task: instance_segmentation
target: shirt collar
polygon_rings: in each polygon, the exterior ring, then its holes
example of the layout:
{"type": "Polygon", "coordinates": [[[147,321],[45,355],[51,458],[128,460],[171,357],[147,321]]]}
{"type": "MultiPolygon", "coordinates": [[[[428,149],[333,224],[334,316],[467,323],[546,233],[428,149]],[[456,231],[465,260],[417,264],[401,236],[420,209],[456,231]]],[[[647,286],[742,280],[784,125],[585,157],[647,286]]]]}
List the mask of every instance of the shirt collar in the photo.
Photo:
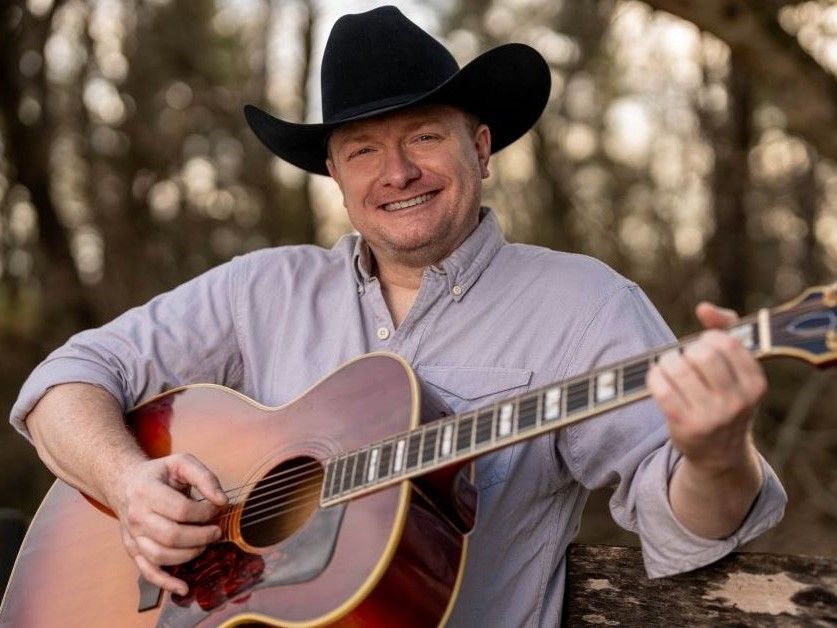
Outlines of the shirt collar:
{"type": "MultiPolygon", "coordinates": [[[[480,220],[476,228],[452,254],[431,268],[431,270],[446,277],[449,291],[454,300],[459,301],[476,281],[505,242],[504,238],[493,211],[487,207],[480,207],[480,220]]],[[[371,279],[372,254],[367,244],[362,237],[357,237],[352,256],[352,267],[354,276],[358,286],[362,286],[371,279]]]]}

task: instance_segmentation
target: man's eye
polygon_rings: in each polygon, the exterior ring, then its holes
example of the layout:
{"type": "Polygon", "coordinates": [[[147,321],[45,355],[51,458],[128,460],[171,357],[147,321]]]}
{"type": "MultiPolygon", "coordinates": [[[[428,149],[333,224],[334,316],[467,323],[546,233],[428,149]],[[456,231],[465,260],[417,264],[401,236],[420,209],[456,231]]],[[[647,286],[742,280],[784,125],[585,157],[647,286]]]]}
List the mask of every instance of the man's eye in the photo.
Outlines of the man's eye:
{"type": "Polygon", "coordinates": [[[368,154],[372,152],[372,149],[368,147],[364,147],[355,150],[349,153],[348,159],[352,159],[356,157],[368,154]]]}
{"type": "Polygon", "coordinates": [[[417,140],[421,142],[425,142],[432,141],[437,139],[437,136],[433,134],[425,133],[427,134],[422,134],[417,137],[417,140]]]}

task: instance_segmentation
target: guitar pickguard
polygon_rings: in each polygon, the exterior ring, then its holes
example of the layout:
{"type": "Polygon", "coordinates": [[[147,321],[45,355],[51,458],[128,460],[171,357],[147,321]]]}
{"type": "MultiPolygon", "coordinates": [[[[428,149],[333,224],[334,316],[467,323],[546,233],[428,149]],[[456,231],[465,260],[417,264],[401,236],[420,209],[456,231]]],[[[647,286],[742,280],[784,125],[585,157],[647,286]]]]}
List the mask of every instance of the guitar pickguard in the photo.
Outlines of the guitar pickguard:
{"type": "Polygon", "coordinates": [[[157,625],[163,627],[193,626],[227,603],[244,603],[254,590],[300,583],[314,579],[326,568],[333,554],[346,506],[342,505],[319,509],[307,524],[289,539],[260,554],[243,551],[237,544],[226,542],[214,544],[194,560],[167,569],[171,574],[187,582],[190,591],[186,596],[174,595],[166,596],[157,625]]]}

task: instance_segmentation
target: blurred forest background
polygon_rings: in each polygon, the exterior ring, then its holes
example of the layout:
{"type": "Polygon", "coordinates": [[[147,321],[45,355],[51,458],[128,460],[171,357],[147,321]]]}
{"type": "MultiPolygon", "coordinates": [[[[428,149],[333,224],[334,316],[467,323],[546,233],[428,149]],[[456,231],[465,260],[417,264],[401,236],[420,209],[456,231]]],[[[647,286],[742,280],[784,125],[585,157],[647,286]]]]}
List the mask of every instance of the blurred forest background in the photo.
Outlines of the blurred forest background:
{"type": "MultiPolygon", "coordinates": [[[[554,85],[546,114],[527,136],[494,158],[486,202],[498,209],[509,239],[597,256],[640,284],[679,335],[696,330],[693,305],[706,298],[743,312],[791,299],[807,285],[832,282],[837,275],[837,6],[829,0],[658,0],[639,2],[576,0],[437,0],[398,3],[405,13],[446,42],[462,64],[491,46],[510,41],[530,42],[549,59],[554,85]]],[[[315,0],[6,0],[0,9],[0,413],[6,417],[22,381],[34,366],[73,332],[97,324],[239,253],[266,246],[314,241],[327,247],[349,229],[333,182],[304,174],[272,157],[246,127],[241,106],[256,103],[287,119],[319,121],[319,61],[326,35],[339,14],[372,8],[372,2],[315,0]]],[[[772,387],[755,424],[760,447],[782,477],[791,497],[784,523],[752,546],[761,550],[837,556],[837,373],[784,360],[766,365],[772,387]]],[[[27,443],[4,422],[0,427],[0,505],[32,514],[52,479],[27,443]]],[[[595,495],[580,536],[584,541],[633,543],[605,516],[606,495],[595,495]]]]}

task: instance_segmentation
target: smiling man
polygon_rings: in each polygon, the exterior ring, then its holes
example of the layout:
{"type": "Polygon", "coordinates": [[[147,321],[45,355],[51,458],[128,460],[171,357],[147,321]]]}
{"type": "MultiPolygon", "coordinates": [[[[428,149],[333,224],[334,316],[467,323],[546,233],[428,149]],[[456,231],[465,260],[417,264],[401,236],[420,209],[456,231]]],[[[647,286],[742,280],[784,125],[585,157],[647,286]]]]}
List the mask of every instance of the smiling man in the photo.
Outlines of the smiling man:
{"type": "MultiPolygon", "coordinates": [[[[254,132],[275,154],[308,171],[334,177],[357,235],[345,236],[331,251],[309,246],[275,248],[243,256],[129,312],[104,327],[76,335],[31,374],[13,410],[12,422],[34,441],[43,460],[63,479],[111,507],[120,519],[125,547],[146,580],[182,594],[187,586],[161,568],[194,557],[221,532],[206,521],[227,502],[211,469],[193,457],[179,454],[149,461],[123,426],[123,411],[163,389],[198,381],[221,382],[271,406],[290,401],[344,361],[373,349],[396,352],[413,365],[426,386],[458,413],[666,344],[672,335],[638,287],[594,259],[505,242],[492,211],[481,205],[481,183],[489,174],[489,157],[524,134],[541,114],[549,94],[549,69],[539,53],[524,45],[512,44],[491,50],[461,69],[444,47],[390,6],[339,19],[330,35],[322,64],[323,124],[285,122],[251,106],[244,111],[254,132]],[[198,503],[182,493],[190,484],[210,499],[198,503]]],[[[738,342],[712,329],[680,355],[668,355],[647,376],[653,398],[482,457],[475,463],[479,506],[462,582],[448,623],[458,626],[552,626],[559,622],[565,571],[565,549],[576,533],[587,494],[596,487],[615,487],[610,509],[617,523],[639,534],[649,575],[662,577],[712,562],[779,521],[786,501],[780,484],[752,445],[751,414],[766,386],[760,367],[738,342]]],[[[707,328],[734,323],[735,314],[704,303],[696,314],[707,328]]]]}

